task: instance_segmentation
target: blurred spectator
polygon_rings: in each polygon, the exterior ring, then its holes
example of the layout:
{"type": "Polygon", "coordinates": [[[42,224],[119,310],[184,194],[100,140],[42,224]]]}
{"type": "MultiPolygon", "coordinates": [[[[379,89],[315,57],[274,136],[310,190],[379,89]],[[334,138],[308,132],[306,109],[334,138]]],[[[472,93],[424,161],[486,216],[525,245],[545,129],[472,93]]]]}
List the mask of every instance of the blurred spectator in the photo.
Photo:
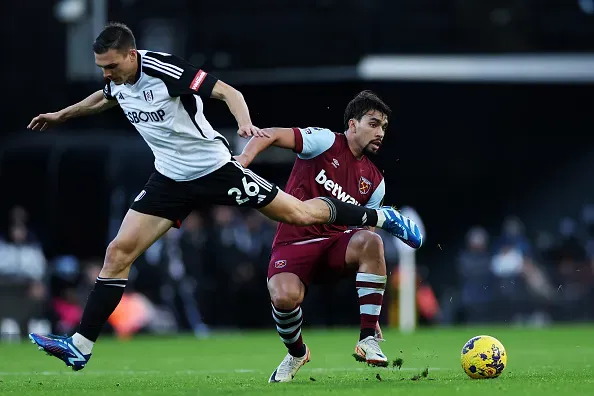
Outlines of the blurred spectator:
{"type": "MultiPolygon", "coordinates": [[[[236,227],[234,243],[238,260],[235,264],[234,268],[230,268],[231,275],[228,286],[228,290],[237,308],[234,321],[239,327],[254,326],[263,323],[269,319],[269,298],[266,286],[266,278],[271,246],[275,230],[275,222],[269,220],[257,211],[250,210],[245,213],[242,223],[236,227]]],[[[242,220],[240,216],[235,220],[242,220]]]]}
{"type": "Polygon", "coordinates": [[[549,273],[556,267],[556,258],[554,253],[556,240],[552,233],[545,231],[541,230],[536,233],[534,255],[534,259],[544,265],[547,269],[549,273]]]}
{"type": "Polygon", "coordinates": [[[70,334],[75,330],[79,323],[82,315],[84,300],[81,301],[77,291],[77,287],[81,280],[80,264],[77,258],[73,256],[59,256],[52,261],[51,265],[50,284],[50,288],[52,307],[56,317],[55,331],[60,334],[70,334]]]}
{"type": "Polygon", "coordinates": [[[487,231],[482,227],[477,226],[470,229],[466,236],[466,247],[459,255],[457,261],[457,268],[461,289],[461,295],[460,302],[464,317],[467,322],[487,322],[493,320],[490,310],[484,308],[492,304],[495,298],[494,283],[494,278],[490,270],[491,256],[488,249],[489,239],[487,231]]]}
{"type": "Polygon", "coordinates": [[[236,298],[238,284],[246,279],[251,279],[251,264],[248,257],[239,246],[245,247],[245,239],[247,232],[247,228],[243,221],[237,208],[222,206],[215,206],[212,211],[213,221],[207,232],[209,239],[208,244],[209,248],[205,257],[209,267],[213,272],[215,281],[213,285],[213,289],[209,290],[210,295],[214,300],[214,304],[209,305],[209,312],[204,312],[206,322],[215,322],[220,325],[232,327],[240,325],[241,321],[239,318],[245,314],[249,314],[249,308],[242,307],[242,302],[236,298]]]}
{"type": "Polygon", "coordinates": [[[207,264],[204,259],[206,249],[208,248],[206,231],[203,216],[194,210],[185,220],[182,227],[182,232],[178,240],[181,258],[185,268],[187,282],[185,282],[185,292],[186,298],[193,298],[198,304],[186,314],[188,324],[197,336],[206,336],[209,332],[208,326],[203,322],[202,307],[210,299],[207,294],[202,293],[202,289],[208,289],[207,284],[213,285],[213,279],[206,268],[207,264]]]}
{"type": "Polygon", "coordinates": [[[40,245],[36,241],[27,227],[27,215],[23,209],[12,210],[12,220],[5,240],[0,239],[0,302],[0,331],[3,337],[16,338],[29,331],[49,331],[49,321],[45,320],[46,310],[45,302],[46,292],[46,286],[44,282],[46,271],[46,260],[40,245]]]}
{"type": "Polygon", "coordinates": [[[188,325],[197,337],[206,337],[209,332],[208,326],[203,321],[196,292],[198,281],[193,274],[199,273],[203,264],[201,259],[202,255],[202,248],[205,242],[204,238],[200,236],[202,229],[202,219],[199,214],[193,212],[187,217],[181,230],[171,228],[164,237],[164,252],[167,271],[167,277],[163,288],[162,296],[167,305],[174,313],[179,322],[182,322],[184,327],[188,325]]]}
{"type": "Polygon", "coordinates": [[[494,247],[494,254],[491,263],[491,269],[496,278],[496,285],[499,296],[511,305],[515,303],[516,311],[520,309],[519,304],[526,301],[528,292],[527,288],[527,284],[524,277],[525,264],[531,257],[531,251],[530,244],[524,233],[524,228],[522,223],[516,217],[509,217],[504,220],[502,234],[497,240],[494,247]]]}
{"type": "Polygon", "coordinates": [[[588,258],[587,250],[585,245],[577,235],[576,222],[569,218],[563,218],[560,224],[560,237],[556,248],[554,252],[558,267],[556,280],[559,285],[557,297],[562,299],[562,319],[575,319],[586,318],[588,311],[588,304],[580,304],[581,300],[585,302],[588,296],[592,294],[592,288],[594,281],[591,267],[588,258]]]}
{"type": "Polygon", "coordinates": [[[586,237],[585,246],[587,257],[591,267],[592,272],[594,272],[594,205],[586,205],[583,210],[583,220],[585,225],[586,231],[586,237]]]}
{"type": "Polygon", "coordinates": [[[491,268],[497,279],[496,283],[498,297],[507,307],[503,317],[498,318],[510,317],[517,322],[526,320],[527,316],[532,316],[544,301],[552,299],[554,292],[544,273],[534,262],[531,245],[524,231],[524,226],[518,218],[511,216],[504,220],[502,234],[497,242],[495,252],[491,264],[491,268]]]}
{"type": "Polygon", "coordinates": [[[25,208],[19,205],[14,205],[9,212],[9,229],[15,227],[22,227],[27,230],[25,238],[26,243],[35,244],[39,243],[39,239],[29,223],[29,214],[25,208]]]}

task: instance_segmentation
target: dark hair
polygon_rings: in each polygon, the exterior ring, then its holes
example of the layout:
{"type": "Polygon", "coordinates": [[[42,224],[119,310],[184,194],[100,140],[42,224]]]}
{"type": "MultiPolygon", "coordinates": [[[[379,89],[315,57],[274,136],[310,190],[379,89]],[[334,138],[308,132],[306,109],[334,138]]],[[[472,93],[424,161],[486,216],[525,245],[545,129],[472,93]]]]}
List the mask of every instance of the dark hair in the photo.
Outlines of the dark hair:
{"type": "Polygon", "coordinates": [[[368,112],[372,110],[379,111],[389,117],[391,113],[391,110],[376,94],[369,90],[364,90],[355,96],[348,104],[345,110],[344,117],[344,121],[345,129],[348,129],[348,124],[350,119],[355,119],[359,121],[368,112]]]}
{"type": "Polygon", "coordinates": [[[135,38],[130,28],[122,23],[114,22],[110,22],[100,33],[93,44],[93,51],[97,54],[103,54],[112,49],[119,51],[126,51],[130,49],[136,49],[135,38]]]}

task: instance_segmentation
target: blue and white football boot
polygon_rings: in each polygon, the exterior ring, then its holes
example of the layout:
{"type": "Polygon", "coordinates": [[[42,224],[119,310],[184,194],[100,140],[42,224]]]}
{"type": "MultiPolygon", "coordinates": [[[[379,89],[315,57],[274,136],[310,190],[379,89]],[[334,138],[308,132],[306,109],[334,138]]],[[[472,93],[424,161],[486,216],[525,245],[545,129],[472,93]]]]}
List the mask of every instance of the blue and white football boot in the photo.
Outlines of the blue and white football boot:
{"type": "Polygon", "coordinates": [[[386,218],[381,228],[387,231],[401,240],[410,247],[417,249],[421,247],[423,242],[423,236],[417,224],[402,214],[394,208],[389,206],[383,206],[380,210],[386,218]]]}
{"type": "Polygon", "coordinates": [[[72,337],[52,335],[41,335],[33,333],[29,334],[30,341],[37,345],[39,350],[45,351],[49,355],[53,356],[61,360],[74,371],[78,371],[84,368],[91,357],[91,354],[86,355],[82,354],[78,348],[73,343],[72,337]]]}

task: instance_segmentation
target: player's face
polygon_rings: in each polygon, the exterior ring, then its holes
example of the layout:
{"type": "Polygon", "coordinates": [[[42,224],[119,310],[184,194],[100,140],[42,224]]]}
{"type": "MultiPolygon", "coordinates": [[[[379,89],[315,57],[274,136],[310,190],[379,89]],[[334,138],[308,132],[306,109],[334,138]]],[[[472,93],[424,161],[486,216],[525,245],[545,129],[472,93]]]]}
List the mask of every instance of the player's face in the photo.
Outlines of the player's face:
{"type": "Polygon", "coordinates": [[[371,110],[362,117],[360,121],[355,120],[354,124],[356,132],[355,137],[356,135],[357,142],[362,149],[363,153],[367,155],[377,153],[382,144],[385,133],[388,124],[387,115],[375,110],[371,110]]]}
{"type": "Polygon", "coordinates": [[[119,85],[132,80],[136,73],[137,64],[136,63],[136,50],[132,49],[124,52],[123,52],[112,49],[103,54],[95,54],[95,61],[98,67],[102,69],[104,78],[111,80],[114,84],[119,85]]]}

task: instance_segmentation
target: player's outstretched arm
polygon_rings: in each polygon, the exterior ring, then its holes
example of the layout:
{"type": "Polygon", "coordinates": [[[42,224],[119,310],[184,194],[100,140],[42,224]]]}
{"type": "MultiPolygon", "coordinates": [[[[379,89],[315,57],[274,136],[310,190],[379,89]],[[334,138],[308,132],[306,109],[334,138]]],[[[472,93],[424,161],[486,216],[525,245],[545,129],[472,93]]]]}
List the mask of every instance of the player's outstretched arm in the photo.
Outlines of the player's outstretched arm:
{"type": "Polygon", "coordinates": [[[94,114],[104,111],[118,104],[117,100],[109,100],[104,97],[103,90],[99,90],[88,96],[88,97],[81,101],[57,112],[41,114],[33,118],[27,127],[29,129],[42,131],[48,128],[66,121],[72,118],[94,114]]]}
{"type": "Polygon", "coordinates": [[[213,88],[211,97],[224,101],[235,118],[238,124],[238,134],[242,137],[246,138],[251,136],[264,137],[269,137],[269,135],[253,125],[250,116],[247,104],[241,92],[229,85],[219,80],[218,79],[213,88]]]}
{"type": "Polygon", "coordinates": [[[268,128],[266,129],[260,130],[264,132],[271,138],[264,139],[258,138],[252,138],[244,148],[241,154],[235,157],[236,160],[241,163],[244,167],[248,167],[258,155],[267,148],[272,145],[283,148],[294,150],[296,145],[294,131],[290,128],[268,128]]]}

